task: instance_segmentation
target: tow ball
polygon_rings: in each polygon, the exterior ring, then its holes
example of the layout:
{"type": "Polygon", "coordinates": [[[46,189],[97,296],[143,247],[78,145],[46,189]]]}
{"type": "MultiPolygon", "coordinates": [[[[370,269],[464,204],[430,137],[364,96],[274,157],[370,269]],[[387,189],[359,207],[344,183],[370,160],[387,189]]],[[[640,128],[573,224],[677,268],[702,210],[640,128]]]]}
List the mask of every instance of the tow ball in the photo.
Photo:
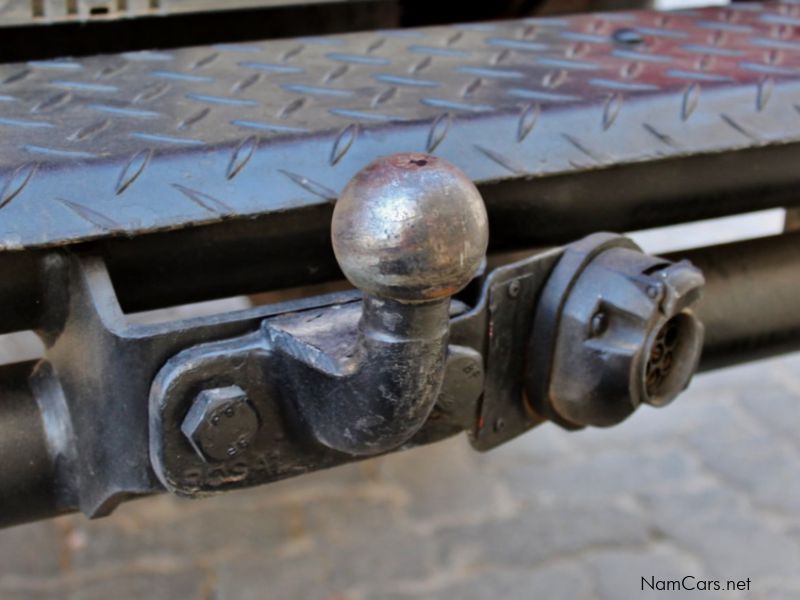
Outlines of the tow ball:
{"type": "Polygon", "coordinates": [[[335,207],[331,231],[334,252],[345,277],[364,294],[355,341],[345,352],[318,353],[318,346],[292,334],[292,328],[270,327],[270,338],[283,355],[285,367],[303,385],[296,390],[296,407],[317,440],[330,448],[354,455],[374,454],[396,448],[417,432],[428,418],[442,387],[448,348],[450,298],[473,279],[481,265],[488,244],[488,221],[482,198],[473,183],[456,167],[432,155],[400,154],[375,161],[358,173],[345,189],[335,207]]]}
{"type": "Polygon", "coordinates": [[[548,419],[568,428],[611,425],[628,417],[641,403],[664,405],[687,385],[697,366],[704,330],[692,311],[704,282],[699,271],[686,262],[674,263],[646,255],[626,237],[600,233],[478,276],[488,245],[488,215],[476,186],[452,164],[431,155],[409,153],[380,158],[357,173],[341,194],[332,216],[332,246],[343,273],[357,290],[345,296],[315,298],[218,323],[208,332],[238,331],[185,349],[168,360],[154,379],[150,397],[150,457],[156,476],[170,492],[191,496],[262,483],[404,447],[429,443],[467,429],[476,448],[487,449],[548,419]],[[485,441],[484,415],[494,411],[495,436],[485,441]],[[452,303],[452,298],[474,280],[471,293],[452,303]]]}

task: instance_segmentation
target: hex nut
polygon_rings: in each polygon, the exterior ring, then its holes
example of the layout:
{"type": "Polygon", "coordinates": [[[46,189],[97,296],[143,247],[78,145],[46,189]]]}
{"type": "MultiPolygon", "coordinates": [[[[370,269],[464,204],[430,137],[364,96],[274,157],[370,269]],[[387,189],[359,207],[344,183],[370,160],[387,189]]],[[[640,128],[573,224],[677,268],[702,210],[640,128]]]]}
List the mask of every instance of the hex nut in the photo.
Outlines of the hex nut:
{"type": "Polygon", "coordinates": [[[227,460],[236,456],[251,445],[260,425],[258,414],[248,399],[247,395],[238,385],[204,390],[198,394],[182,423],[181,430],[198,455],[206,462],[227,460]]]}

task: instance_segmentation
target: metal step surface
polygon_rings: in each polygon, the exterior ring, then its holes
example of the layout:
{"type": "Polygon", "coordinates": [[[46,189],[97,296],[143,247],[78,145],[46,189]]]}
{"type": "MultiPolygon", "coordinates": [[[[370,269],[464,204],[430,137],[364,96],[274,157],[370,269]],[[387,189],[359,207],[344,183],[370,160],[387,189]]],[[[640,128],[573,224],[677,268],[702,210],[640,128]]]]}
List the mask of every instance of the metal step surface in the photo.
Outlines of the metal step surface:
{"type": "MultiPolygon", "coordinates": [[[[113,236],[132,236],[331,203],[351,176],[374,157],[401,151],[430,151],[460,166],[475,182],[524,181],[645,163],[668,164],[671,158],[715,155],[762,147],[793,146],[800,137],[800,4],[738,4],[676,13],[642,12],[596,14],[271,41],[0,65],[0,248],[8,251],[60,245],[113,236]]],[[[562,202],[571,202],[567,188],[562,202]]]]}

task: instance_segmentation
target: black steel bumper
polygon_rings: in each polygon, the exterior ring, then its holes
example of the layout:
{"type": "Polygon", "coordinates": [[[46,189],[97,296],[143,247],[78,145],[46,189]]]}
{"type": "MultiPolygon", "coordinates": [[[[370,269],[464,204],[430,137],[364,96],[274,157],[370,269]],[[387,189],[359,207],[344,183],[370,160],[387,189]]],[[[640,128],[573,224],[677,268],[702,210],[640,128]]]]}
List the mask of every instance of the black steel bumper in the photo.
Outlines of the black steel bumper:
{"type": "MultiPolygon", "coordinates": [[[[152,380],[165,361],[188,347],[252,333],[263,319],[282,313],[351,302],[352,296],[254,310],[250,313],[147,328],[129,327],[122,312],[330,280],[342,276],[330,249],[329,228],[333,203],[352,176],[374,157],[401,151],[425,151],[451,161],[477,183],[487,203],[494,250],[561,244],[600,229],[625,231],[798,203],[800,118],[800,7],[794,4],[739,5],[673,13],[617,13],[357,34],[1,65],[0,76],[0,332],[36,328],[50,345],[48,361],[3,367],[0,411],[2,523],[9,524],[78,509],[99,517],[127,498],[163,490],[148,458],[148,399],[152,380]]],[[[701,368],[713,368],[799,348],[800,320],[794,307],[800,294],[800,237],[792,234],[681,253],[705,272],[707,293],[697,312],[707,331],[701,368]]],[[[343,457],[292,445],[283,432],[262,482],[340,463],[343,457]]],[[[437,413],[410,443],[426,443],[477,426],[469,415],[437,413]]],[[[479,353],[484,343],[480,326],[456,326],[458,342],[479,353]]]]}

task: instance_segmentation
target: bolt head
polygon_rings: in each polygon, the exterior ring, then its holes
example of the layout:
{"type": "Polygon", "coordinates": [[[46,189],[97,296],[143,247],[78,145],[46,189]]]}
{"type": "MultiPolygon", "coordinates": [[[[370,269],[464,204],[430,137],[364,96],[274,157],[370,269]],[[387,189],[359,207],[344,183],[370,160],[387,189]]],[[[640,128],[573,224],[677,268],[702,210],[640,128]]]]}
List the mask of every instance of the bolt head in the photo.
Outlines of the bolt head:
{"type": "Polygon", "coordinates": [[[472,181],[455,166],[435,156],[418,153],[405,153],[379,158],[357,174],[346,187],[336,205],[332,221],[332,243],[339,265],[350,282],[367,294],[408,302],[432,301],[452,295],[464,287],[476,274],[486,251],[488,239],[488,219],[481,196],[472,181]]]}
{"type": "Polygon", "coordinates": [[[232,386],[210,389],[200,392],[190,408],[181,426],[181,430],[197,453],[205,461],[222,461],[236,456],[251,444],[259,428],[259,419],[255,409],[249,401],[245,392],[239,386],[232,386]]]}

